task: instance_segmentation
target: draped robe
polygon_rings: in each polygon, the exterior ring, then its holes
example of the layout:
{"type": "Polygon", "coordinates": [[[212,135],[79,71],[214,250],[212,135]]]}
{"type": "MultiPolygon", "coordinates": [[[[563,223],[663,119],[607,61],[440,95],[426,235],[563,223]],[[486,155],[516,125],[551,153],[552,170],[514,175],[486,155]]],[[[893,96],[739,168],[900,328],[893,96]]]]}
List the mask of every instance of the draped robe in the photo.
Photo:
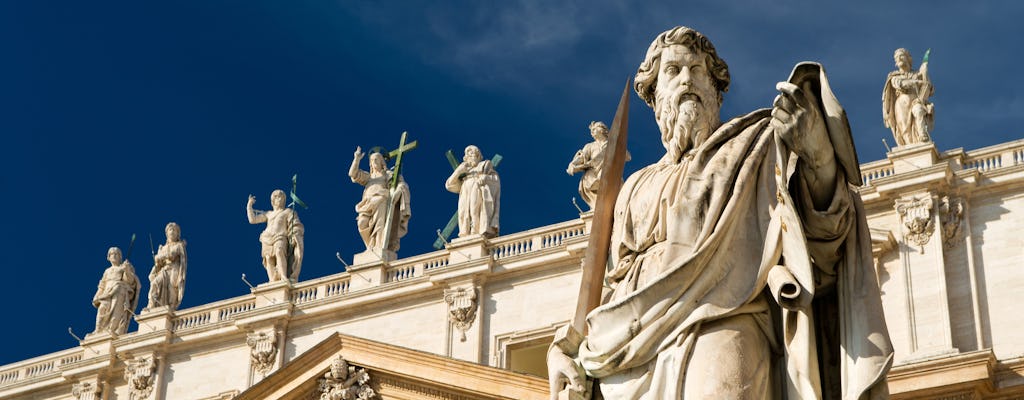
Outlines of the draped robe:
{"type": "MultiPolygon", "coordinates": [[[[841,172],[837,175],[835,191],[826,210],[815,210],[797,167],[803,161],[791,153],[769,125],[770,110],[762,109],[727,122],[678,162],[664,159],[629,176],[617,198],[606,280],[612,285],[601,305],[587,316],[587,331],[575,359],[607,399],[681,399],[685,389],[687,365],[704,325],[731,318],[752,317],[765,334],[771,353],[772,384],[766,398],[886,398],[885,374],[892,362],[892,348],[883,318],[880,294],[870,252],[870,238],[862,203],[841,172]]],[[[831,137],[850,134],[845,116],[830,92],[818,95],[831,137]]],[[[821,85],[827,91],[827,81],[821,72],[821,85]]],[[[735,351],[724,345],[720,352],[735,351]]]]}

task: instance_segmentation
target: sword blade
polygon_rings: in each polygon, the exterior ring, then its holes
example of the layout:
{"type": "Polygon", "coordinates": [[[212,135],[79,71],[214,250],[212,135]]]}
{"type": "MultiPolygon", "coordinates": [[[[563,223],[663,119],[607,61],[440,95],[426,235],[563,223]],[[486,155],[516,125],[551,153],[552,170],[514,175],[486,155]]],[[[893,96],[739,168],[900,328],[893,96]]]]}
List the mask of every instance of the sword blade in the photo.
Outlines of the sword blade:
{"type": "Polygon", "coordinates": [[[628,124],[630,79],[627,79],[613,122],[609,138],[598,192],[595,200],[593,220],[588,245],[584,254],[581,281],[577,305],[573,317],[572,326],[579,333],[586,334],[586,315],[600,305],[603,283],[609,250],[615,205],[622,184],[624,165],[626,160],[628,124]]]}

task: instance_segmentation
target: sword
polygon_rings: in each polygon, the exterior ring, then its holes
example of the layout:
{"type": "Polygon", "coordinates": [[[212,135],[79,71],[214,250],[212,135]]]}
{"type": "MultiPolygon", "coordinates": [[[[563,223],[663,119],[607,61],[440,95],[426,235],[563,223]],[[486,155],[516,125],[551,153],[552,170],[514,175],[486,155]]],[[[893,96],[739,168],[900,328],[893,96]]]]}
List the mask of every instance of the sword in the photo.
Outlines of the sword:
{"type": "Polygon", "coordinates": [[[586,315],[600,305],[601,296],[611,237],[615,203],[622,185],[623,171],[626,160],[626,150],[628,126],[630,80],[628,78],[613,121],[609,138],[597,195],[593,209],[594,215],[588,245],[584,254],[580,287],[577,305],[572,320],[572,327],[581,334],[586,334],[586,315]]]}

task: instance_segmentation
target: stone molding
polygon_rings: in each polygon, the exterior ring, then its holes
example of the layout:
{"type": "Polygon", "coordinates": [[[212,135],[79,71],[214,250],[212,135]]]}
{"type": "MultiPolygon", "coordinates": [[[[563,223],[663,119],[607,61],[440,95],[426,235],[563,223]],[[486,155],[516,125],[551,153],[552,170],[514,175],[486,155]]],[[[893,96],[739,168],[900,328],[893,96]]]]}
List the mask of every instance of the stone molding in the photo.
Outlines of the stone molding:
{"type": "Polygon", "coordinates": [[[940,200],[939,211],[943,244],[944,248],[951,249],[957,246],[963,238],[963,229],[962,225],[964,213],[964,207],[963,200],[954,197],[944,196],[940,200]]]}
{"type": "Polygon", "coordinates": [[[934,202],[929,194],[909,198],[896,200],[895,207],[900,216],[905,229],[904,234],[904,240],[917,246],[920,252],[924,254],[925,246],[929,241],[935,229],[935,225],[933,215],[934,202]]]}
{"type": "Polygon", "coordinates": [[[95,400],[102,399],[102,384],[95,382],[77,382],[72,385],[72,394],[76,400],[95,400]]]}
{"type": "Polygon", "coordinates": [[[128,384],[130,400],[140,400],[149,399],[155,386],[157,365],[155,358],[151,356],[149,357],[140,356],[125,361],[124,379],[128,384]]]}
{"type": "Polygon", "coordinates": [[[253,369],[261,374],[265,375],[271,371],[276,363],[277,355],[277,344],[278,340],[276,331],[273,330],[269,331],[248,333],[246,337],[246,343],[250,349],[250,362],[253,369]]]}
{"type": "Polygon", "coordinates": [[[330,369],[318,381],[318,396],[315,395],[314,400],[327,400],[342,399],[365,400],[378,399],[379,397],[370,385],[370,374],[363,368],[350,366],[343,356],[339,355],[333,359],[330,369]]]}
{"type": "Polygon", "coordinates": [[[466,333],[471,327],[475,319],[478,306],[478,290],[474,287],[461,287],[463,288],[445,289],[444,294],[444,300],[448,306],[449,320],[452,324],[461,334],[460,341],[464,342],[467,340],[466,333]]]}

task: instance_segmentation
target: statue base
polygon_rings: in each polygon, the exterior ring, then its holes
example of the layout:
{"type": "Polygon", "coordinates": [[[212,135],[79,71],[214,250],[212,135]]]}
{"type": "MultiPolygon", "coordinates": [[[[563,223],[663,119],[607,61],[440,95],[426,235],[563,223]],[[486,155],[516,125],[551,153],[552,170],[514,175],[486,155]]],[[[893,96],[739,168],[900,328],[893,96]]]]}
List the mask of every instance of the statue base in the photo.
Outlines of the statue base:
{"type": "Polygon", "coordinates": [[[362,264],[385,263],[392,261],[397,260],[397,253],[393,251],[383,251],[375,249],[369,249],[361,253],[358,253],[353,256],[353,266],[357,266],[362,264]]]}

